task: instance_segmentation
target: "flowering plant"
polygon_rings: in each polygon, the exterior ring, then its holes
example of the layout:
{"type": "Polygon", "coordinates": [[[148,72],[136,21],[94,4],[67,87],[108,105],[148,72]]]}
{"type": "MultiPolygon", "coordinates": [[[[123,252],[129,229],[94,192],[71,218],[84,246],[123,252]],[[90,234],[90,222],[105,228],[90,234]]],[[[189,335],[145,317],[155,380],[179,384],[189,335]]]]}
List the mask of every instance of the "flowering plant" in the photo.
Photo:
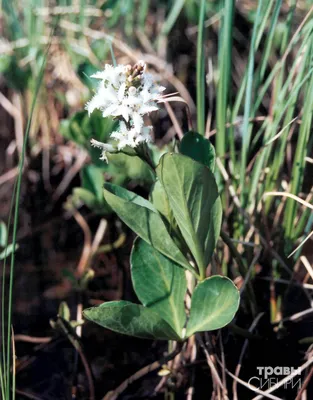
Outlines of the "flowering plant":
{"type": "Polygon", "coordinates": [[[220,233],[222,216],[222,207],[214,176],[215,160],[215,151],[210,142],[198,133],[190,131],[185,134],[177,152],[164,154],[156,166],[150,157],[149,148],[151,126],[144,126],[144,116],[158,109],[157,103],[161,99],[164,88],[156,84],[150,75],[146,73],[144,63],[140,62],[133,66],[106,66],[104,70],[92,76],[100,81],[97,92],[86,107],[91,114],[95,109],[100,109],[104,117],[110,115],[119,121],[119,129],[111,134],[113,144],[103,143],[92,140],[92,144],[102,150],[101,159],[107,161],[107,153],[132,150],[148,164],[153,172],[154,183],[148,200],[126,189],[108,182],[104,183],[104,197],[107,203],[117,214],[138,236],[134,243],[130,259],[133,287],[142,305],[124,301],[106,302],[100,306],[87,309],[83,312],[86,318],[114,331],[138,337],[182,341],[197,332],[217,329],[223,327],[233,319],[239,304],[239,292],[231,280],[222,276],[207,277],[206,270],[211,260],[220,233]],[[190,301],[184,302],[190,296],[190,301]]]}
{"type": "Polygon", "coordinates": [[[98,147],[102,150],[101,159],[108,161],[106,153],[114,153],[128,147],[133,148],[137,148],[140,144],[149,142],[151,138],[150,133],[152,126],[144,126],[143,116],[158,109],[156,102],[161,99],[161,93],[166,89],[154,83],[151,75],[145,72],[145,64],[141,61],[132,67],[131,65],[114,67],[107,64],[103,72],[98,72],[90,77],[100,80],[97,92],[86,106],[89,114],[98,108],[102,113],[103,117],[112,116],[120,121],[119,130],[113,132],[110,136],[116,140],[115,145],[102,143],[94,139],[90,142],[93,146],[98,147]]]}

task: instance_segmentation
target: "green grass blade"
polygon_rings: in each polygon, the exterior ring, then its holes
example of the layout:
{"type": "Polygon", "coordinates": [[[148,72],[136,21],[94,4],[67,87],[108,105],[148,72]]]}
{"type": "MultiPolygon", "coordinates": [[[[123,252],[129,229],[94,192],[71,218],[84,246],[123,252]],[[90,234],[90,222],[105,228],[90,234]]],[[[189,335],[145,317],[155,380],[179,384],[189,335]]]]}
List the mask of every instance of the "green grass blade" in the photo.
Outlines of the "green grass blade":
{"type": "Polygon", "coordinates": [[[173,27],[180,14],[182,9],[184,6],[186,0],[175,0],[173,5],[162,27],[162,29],[160,33],[161,36],[166,36],[169,34],[173,27]]]}
{"type": "MultiPolygon", "coordinates": [[[[5,324],[5,312],[6,276],[7,258],[7,254],[3,260],[2,281],[2,287],[1,298],[2,302],[1,307],[1,330],[2,342],[1,344],[2,358],[0,361],[2,368],[1,376],[3,384],[3,387],[1,383],[1,389],[6,393],[8,389],[7,386],[7,376],[4,371],[7,371],[6,354],[5,350],[7,339],[6,341],[5,324]]],[[[10,206],[8,221],[8,227],[10,227],[12,218],[14,204],[14,200],[16,193],[17,181],[15,180],[13,189],[12,198],[10,206]]],[[[6,239],[5,248],[7,249],[9,242],[9,237],[8,233],[6,239]]],[[[3,395],[3,400],[5,397],[3,395]]]]}
{"type": "Polygon", "coordinates": [[[205,131],[205,70],[204,37],[204,28],[205,10],[206,0],[201,0],[200,12],[199,17],[198,27],[197,50],[197,69],[196,73],[197,91],[197,129],[200,134],[204,135],[205,131]]]}
{"type": "MultiPolygon", "coordinates": [[[[289,107],[296,99],[299,93],[299,91],[312,75],[313,73],[313,67],[301,81],[298,85],[295,86],[292,92],[289,96],[287,101],[283,107],[279,112],[279,115],[275,121],[271,121],[271,124],[269,124],[264,137],[264,143],[268,142],[273,135],[277,133],[279,125],[286,111],[289,107]]],[[[269,153],[272,147],[272,144],[264,149],[259,156],[253,170],[251,182],[249,186],[249,201],[251,209],[256,201],[255,197],[260,179],[261,172],[269,157],[269,153]]]]}
{"type": "Polygon", "coordinates": [[[140,7],[138,11],[139,13],[138,17],[138,21],[139,29],[142,31],[146,30],[145,29],[146,20],[148,13],[150,4],[150,0],[141,0],[140,7]]]}
{"type": "Polygon", "coordinates": [[[291,33],[292,29],[292,24],[296,8],[297,0],[292,0],[290,4],[290,8],[286,19],[286,25],[285,23],[286,28],[282,38],[280,51],[282,55],[285,50],[286,50],[291,33]]]}
{"type": "MultiPolygon", "coordinates": [[[[48,49],[47,50],[38,77],[31,106],[31,109],[25,132],[22,151],[20,156],[19,165],[19,172],[17,177],[16,194],[14,204],[14,216],[12,236],[12,243],[14,249],[17,241],[17,230],[19,211],[19,207],[21,184],[27,144],[34,111],[36,102],[43,78],[44,74],[48,49]]],[[[9,286],[8,307],[7,330],[7,339],[6,362],[6,368],[7,378],[6,376],[7,386],[6,399],[9,400],[10,395],[11,351],[11,332],[12,314],[13,292],[14,269],[15,259],[15,252],[13,251],[11,255],[10,269],[9,286]]],[[[12,391],[15,391],[14,387],[12,391]]]]}
{"type": "MultiPolygon", "coordinates": [[[[290,193],[294,194],[298,194],[301,188],[304,176],[305,158],[309,150],[307,147],[309,137],[312,127],[312,117],[313,109],[312,111],[313,97],[313,76],[312,74],[311,79],[306,91],[304,102],[302,122],[300,127],[296,149],[295,157],[293,165],[290,189],[290,193]]],[[[294,220],[297,207],[296,202],[288,199],[286,206],[286,234],[289,239],[294,239],[294,220]]],[[[311,45],[311,64],[313,59],[313,45],[311,45]]]]}
{"type": "Polygon", "coordinates": [[[274,10],[269,29],[266,36],[266,41],[264,50],[262,53],[262,57],[259,70],[259,74],[258,78],[260,83],[263,80],[267,66],[269,58],[273,45],[273,39],[278,19],[278,18],[282,3],[282,0],[278,0],[280,1],[276,1],[275,9],[274,10]]]}
{"type": "Polygon", "coordinates": [[[2,3],[2,9],[5,21],[6,21],[8,29],[7,28],[7,33],[9,37],[10,40],[17,40],[23,37],[23,31],[22,26],[18,18],[16,10],[14,7],[13,1],[9,0],[3,0],[2,3]]]}
{"type": "Polygon", "coordinates": [[[245,99],[244,114],[242,130],[242,145],[241,158],[240,175],[241,197],[242,204],[245,204],[246,190],[245,182],[247,161],[250,142],[251,132],[251,127],[249,121],[252,101],[253,81],[254,63],[255,43],[259,25],[260,21],[262,5],[263,5],[263,0],[259,0],[258,6],[252,35],[248,66],[247,77],[247,83],[245,95],[245,99]]]}
{"type": "MultiPolygon", "coordinates": [[[[293,85],[292,84],[292,80],[288,78],[280,92],[280,94],[277,98],[277,109],[276,114],[280,114],[282,107],[284,107],[284,103],[290,96],[292,94],[293,101],[288,104],[284,121],[282,125],[287,126],[293,118],[297,107],[301,100],[299,96],[301,88],[299,85],[308,65],[307,60],[307,53],[305,53],[302,59],[302,63],[299,68],[296,61],[294,66],[297,70],[296,78],[293,85]],[[280,98],[282,93],[284,93],[284,98],[280,98]],[[293,86],[292,91],[290,89],[291,85],[293,86]],[[285,87],[290,90],[285,91],[285,87]]],[[[270,170],[266,180],[266,186],[265,191],[273,191],[277,185],[279,175],[284,166],[287,141],[291,127],[290,125],[277,141],[275,145],[271,146],[271,149],[273,153],[270,170]]],[[[266,212],[268,212],[272,203],[278,200],[270,196],[266,201],[266,212]]],[[[294,79],[293,68],[289,71],[289,75],[294,79]]]]}
{"type": "Polygon", "coordinates": [[[217,127],[216,144],[216,150],[217,156],[223,158],[226,151],[226,134],[227,112],[229,91],[231,76],[232,41],[233,31],[233,24],[234,4],[234,0],[225,0],[224,5],[222,23],[219,35],[219,48],[218,61],[220,74],[218,82],[217,93],[217,106],[216,104],[217,112],[216,123],[217,127]]]}

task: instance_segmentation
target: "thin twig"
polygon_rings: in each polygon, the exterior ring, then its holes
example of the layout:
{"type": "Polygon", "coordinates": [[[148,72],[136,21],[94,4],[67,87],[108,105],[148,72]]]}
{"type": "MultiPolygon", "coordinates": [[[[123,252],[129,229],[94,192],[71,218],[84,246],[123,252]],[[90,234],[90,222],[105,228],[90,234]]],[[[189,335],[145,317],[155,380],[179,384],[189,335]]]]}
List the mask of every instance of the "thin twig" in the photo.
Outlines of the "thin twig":
{"type": "MultiPolygon", "coordinates": [[[[230,194],[236,206],[241,210],[241,206],[240,201],[236,193],[236,191],[234,187],[231,183],[230,177],[222,163],[219,157],[217,157],[216,160],[217,167],[218,167],[222,175],[225,182],[229,184],[228,186],[230,194]]],[[[242,212],[244,213],[243,209],[242,212]]]]}
{"type": "Polygon", "coordinates": [[[107,393],[105,397],[101,400],[116,400],[120,394],[124,392],[130,384],[146,375],[151,372],[162,367],[162,365],[173,359],[180,353],[182,348],[182,344],[178,344],[175,350],[171,353],[160,360],[156,361],[149,365],[144,367],[127,379],[120,385],[114,390],[107,393]]]}
{"type": "Polygon", "coordinates": [[[313,205],[309,203],[297,196],[290,193],[282,192],[267,192],[265,193],[264,193],[263,197],[270,196],[283,196],[288,197],[311,209],[313,210],[313,205]]]}
{"type": "MultiPolygon", "coordinates": [[[[195,361],[197,356],[197,348],[195,340],[195,334],[188,339],[188,347],[192,348],[191,349],[190,354],[190,362],[192,365],[195,361]]],[[[195,375],[195,369],[193,368],[191,373],[190,384],[187,390],[186,400],[192,400],[195,391],[194,387],[195,375]]]]}
{"type": "MultiPolygon", "coordinates": [[[[208,19],[209,20],[204,21],[204,27],[207,28],[219,21],[221,19],[224,10],[221,10],[208,19]]],[[[186,34],[189,35],[193,35],[197,33],[199,28],[197,27],[199,26],[191,26],[186,29],[186,34]]]]}
{"type": "Polygon", "coordinates": [[[2,92],[0,92],[0,104],[14,119],[19,118],[21,118],[21,114],[19,109],[5,96],[4,96],[2,92]]]}
{"type": "Polygon", "coordinates": [[[91,253],[92,255],[96,254],[99,248],[100,244],[107,229],[108,223],[107,225],[107,220],[103,219],[101,219],[97,230],[92,243],[91,249],[91,253]]]}
{"type": "Polygon", "coordinates": [[[308,375],[302,385],[295,400],[301,400],[302,395],[306,389],[312,377],[313,373],[313,368],[312,366],[308,375]]]}
{"type": "MultiPolygon", "coordinates": [[[[89,227],[87,223],[82,225],[81,226],[84,231],[85,235],[85,240],[87,234],[87,243],[85,242],[84,248],[77,270],[78,277],[82,277],[83,271],[86,271],[89,266],[92,257],[97,251],[105,233],[107,226],[107,222],[105,219],[101,219],[96,233],[93,241],[91,245],[91,235],[89,227]]],[[[81,321],[83,318],[83,305],[81,300],[81,296],[79,296],[79,300],[77,305],[76,318],[77,321],[81,321]]],[[[76,333],[79,338],[82,334],[82,325],[78,325],[76,328],[76,333]]]]}
{"type": "Polygon", "coordinates": [[[308,257],[302,256],[300,258],[301,262],[302,262],[311,278],[312,280],[313,278],[313,269],[307,258],[308,257]]]}
{"type": "MultiPolygon", "coordinates": [[[[295,281],[292,280],[290,281],[284,279],[278,278],[273,279],[273,280],[274,282],[283,284],[288,285],[293,285],[298,286],[305,289],[313,290],[313,286],[312,284],[302,283],[295,281]]],[[[256,279],[259,279],[267,281],[271,281],[272,279],[271,277],[256,277],[256,279]]]]}
{"type": "Polygon", "coordinates": [[[14,340],[17,342],[18,341],[22,341],[32,343],[37,343],[35,344],[42,343],[49,343],[52,339],[52,337],[35,337],[27,335],[21,334],[19,334],[14,336],[14,340]]]}
{"type": "Polygon", "coordinates": [[[59,185],[54,192],[52,198],[54,202],[56,202],[64,192],[70,184],[73,179],[76,175],[82,168],[88,156],[86,152],[82,151],[78,156],[75,162],[70,168],[59,185]]]}
{"type": "Polygon", "coordinates": [[[91,247],[91,232],[89,226],[86,221],[80,213],[76,210],[75,210],[73,214],[74,217],[76,221],[80,226],[82,229],[84,233],[84,245],[80,260],[79,261],[77,269],[75,274],[78,279],[80,279],[83,275],[88,265],[89,259],[90,259],[91,247]]]}
{"type": "MultiPolygon", "coordinates": [[[[249,343],[248,339],[246,339],[242,347],[242,349],[239,358],[238,364],[235,371],[235,375],[238,379],[242,364],[242,363],[244,355],[249,343]]],[[[253,321],[249,329],[249,332],[253,332],[259,321],[264,314],[265,313],[261,313],[257,315],[257,316],[253,321]]],[[[238,400],[237,389],[237,381],[238,380],[234,379],[233,386],[233,400],[238,400]]]]}
{"type": "Polygon", "coordinates": [[[117,240],[112,243],[105,244],[101,246],[97,249],[96,254],[98,254],[107,253],[112,251],[118,249],[123,246],[126,240],[126,234],[123,232],[122,231],[117,239],[117,240]]]}
{"type": "MultiPolygon", "coordinates": [[[[185,100],[180,96],[175,96],[174,94],[172,95],[167,95],[163,96],[159,101],[158,99],[158,103],[166,103],[164,104],[171,102],[180,102],[186,105],[185,106],[185,107],[188,125],[188,129],[189,131],[193,130],[192,120],[191,115],[190,109],[187,101],[185,100]]],[[[178,122],[177,120],[177,125],[179,126],[178,122]]],[[[175,114],[174,117],[176,118],[175,114]]]]}
{"type": "Polygon", "coordinates": [[[83,9],[78,5],[74,5],[70,6],[66,6],[46,7],[38,7],[34,8],[34,11],[35,15],[45,18],[46,17],[61,15],[63,16],[67,14],[79,14],[83,12],[83,15],[89,17],[102,17],[105,15],[103,10],[99,8],[93,7],[84,7],[83,9]]]}
{"type": "Polygon", "coordinates": [[[207,361],[208,364],[211,370],[213,382],[215,382],[219,388],[220,387],[224,392],[225,389],[223,385],[220,377],[214,364],[211,359],[210,355],[200,335],[201,334],[197,334],[196,337],[200,344],[205,354],[207,361]]]}
{"type": "MultiPolygon", "coordinates": [[[[242,119],[227,123],[226,122],[225,127],[228,128],[234,126],[236,126],[242,124],[242,119]]],[[[249,122],[256,122],[263,121],[267,119],[267,117],[263,116],[257,116],[259,117],[251,118],[250,117],[249,122]]],[[[213,131],[208,132],[207,137],[209,138],[217,133],[217,129],[211,130],[213,131]]]]}
{"type": "Polygon", "coordinates": [[[253,267],[254,267],[261,253],[262,249],[260,247],[258,250],[257,248],[256,254],[255,254],[253,259],[249,267],[248,268],[247,272],[244,278],[244,281],[240,289],[240,293],[242,294],[246,286],[249,282],[253,267]]]}
{"type": "Polygon", "coordinates": [[[26,397],[29,399],[34,400],[43,400],[42,398],[38,397],[38,396],[28,392],[17,389],[15,391],[16,393],[26,397]]]}
{"type": "Polygon", "coordinates": [[[17,175],[19,171],[19,168],[17,167],[15,167],[6,172],[2,175],[0,177],[0,185],[2,185],[8,181],[14,179],[17,175]]]}
{"type": "Polygon", "coordinates": [[[176,116],[170,104],[166,101],[164,101],[164,104],[168,113],[169,116],[172,122],[176,132],[179,138],[182,139],[183,137],[183,133],[182,129],[179,124],[176,116]]]}
{"type": "Polygon", "coordinates": [[[57,323],[58,321],[59,326],[65,335],[76,350],[78,352],[82,362],[85,372],[87,379],[89,391],[89,400],[95,400],[95,392],[92,374],[92,372],[86,357],[83,350],[80,342],[78,336],[77,338],[74,331],[72,334],[71,330],[67,329],[66,322],[60,318],[59,317],[57,323]]]}
{"type": "MultiPolygon", "coordinates": [[[[222,375],[223,387],[226,388],[227,388],[225,368],[226,368],[226,365],[225,356],[223,343],[222,330],[219,335],[219,341],[221,354],[222,368],[222,375]]],[[[226,390],[224,393],[224,397],[226,396],[227,398],[227,389],[226,390]]]]}
{"type": "Polygon", "coordinates": [[[304,310],[300,312],[294,314],[288,317],[281,319],[279,323],[278,322],[274,322],[275,325],[280,323],[281,322],[294,321],[298,321],[296,320],[302,319],[302,318],[312,314],[313,312],[313,308],[309,308],[309,309],[304,310]]]}

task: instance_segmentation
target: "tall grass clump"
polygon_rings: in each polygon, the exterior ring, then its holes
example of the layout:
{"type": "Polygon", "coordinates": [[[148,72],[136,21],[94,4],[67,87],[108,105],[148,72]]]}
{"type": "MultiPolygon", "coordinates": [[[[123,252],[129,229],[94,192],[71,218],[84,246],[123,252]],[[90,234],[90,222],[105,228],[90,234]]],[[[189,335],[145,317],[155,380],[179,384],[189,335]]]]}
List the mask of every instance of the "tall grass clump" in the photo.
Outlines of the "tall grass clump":
{"type": "MultiPolygon", "coordinates": [[[[15,182],[11,200],[11,206],[8,220],[9,232],[6,236],[5,256],[3,261],[2,276],[1,299],[1,346],[0,369],[0,375],[1,395],[3,400],[15,399],[15,365],[14,342],[14,332],[12,324],[12,317],[14,294],[14,280],[15,250],[17,246],[17,233],[19,218],[19,212],[21,188],[27,148],[35,109],[43,79],[49,44],[42,58],[40,68],[37,76],[33,78],[36,83],[34,87],[33,96],[23,139],[23,145],[19,155],[18,174],[15,182]],[[9,254],[8,248],[14,249],[9,254]],[[11,235],[11,243],[9,247],[9,239],[11,235]],[[12,228],[10,231],[11,225],[12,221],[12,228]]],[[[22,34],[20,28],[19,22],[14,9],[11,3],[4,0],[3,5],[6,16],[6,21],[12,32],[15,32],[14,39],[20,38],[22,34]]],[[[17,87],[21,83],[17,81],[16,83],[17,87]]],[[[32,25],[31,20],[28,24],[32,25]]]]}
{"type": "MultiPolygon", "coordinates": [[[[219,36],[219,77],[217,85],[216,123],[217,131],[216,135],[217,153],[224,163],[231,176],[231,183],[240,199],[240,207],[248,214],[252,221],[257,222],[261,217],[261,210],[264,209],[266,215],[270,215],[277,207],[280,200],[271,198],[263,205],[263,195],[269,190],[286,190],[293,194],[298,194],[302,191],[306,164],[311,148],[310,132],[312,125],[312,51],[313,39],[312,35],[313,21],[310,17],[311,9],[293,35],[295,29],[292,25],[294,20],[295,2],[291,4],[284,24],[280,19],[282,1],[262,1],[258,2],[253,22],[248,60],[241,84],[227,102],[227,92],[230,86],[229,59],[231,52],[228,46],[232,35],[228,24],[225,28],[223,22],[231,12],[228,3],[224,3],[223,16],[219,36]],[[286,160],[286,150],[295,155],[286,160]],[[286,161],[291,171],[286,172],[286,161]],[[278,34],[282,40],[277,40],[278,34]]],[[[295,221],[298,217],[296,203],[289,199],[284,210],[282,220],[284,236],[288,241],[288,248],[303,235],[303,224],[294,230],[295,221]]],[[[242,237],[244,230],[237,234],[242,237]]],[[[237,61],[233,57],[232,64],[237,61]]]]}
{"type": "MultiPolygon", "coordinates": [[[[2,355],[0,370],[0,378],[2,395],[3,399],[9,400],[11,398],[15,399],[15,379],[13,366],[15,354],[12,354],[13,339],[12,316],[13,294],[14,271],[15,259],[15,251],[13,250],[10,256],[10,263],[8,283],[6,280],[6,270],[7,256],[5,257],[2,272],[2,279],[3,279],[1,295],[2,309],[2,347],[1,351],[2,355]],[[7,327],[6,333],[5,326],[7,327]]],[[[17,243],[17,233],[19,214],[20,197],[22,180],[27,145],[35,106],[42,81],[45,67],[45,58],[38,77],[37,84],[32,102],[30,114],[27,124],[24,137],[22,150],[18,166],[18,173],[12,196],[12,203],[9,219],[9,227],[11,218],[13,218],[12,229],[12,246],[15,250],[17,243]]]]}

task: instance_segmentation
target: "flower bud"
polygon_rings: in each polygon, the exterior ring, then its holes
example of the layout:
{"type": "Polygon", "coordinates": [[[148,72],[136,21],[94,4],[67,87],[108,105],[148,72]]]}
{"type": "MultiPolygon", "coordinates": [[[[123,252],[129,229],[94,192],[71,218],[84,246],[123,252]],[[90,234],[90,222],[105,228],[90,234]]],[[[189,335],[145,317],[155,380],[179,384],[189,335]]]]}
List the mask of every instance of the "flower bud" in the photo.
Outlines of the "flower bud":
{"type": "Polygon", "coordinates": [[[135,95],[137,91],[136,87],[132,86],[128,89],[130,95],[135,95]]]}

